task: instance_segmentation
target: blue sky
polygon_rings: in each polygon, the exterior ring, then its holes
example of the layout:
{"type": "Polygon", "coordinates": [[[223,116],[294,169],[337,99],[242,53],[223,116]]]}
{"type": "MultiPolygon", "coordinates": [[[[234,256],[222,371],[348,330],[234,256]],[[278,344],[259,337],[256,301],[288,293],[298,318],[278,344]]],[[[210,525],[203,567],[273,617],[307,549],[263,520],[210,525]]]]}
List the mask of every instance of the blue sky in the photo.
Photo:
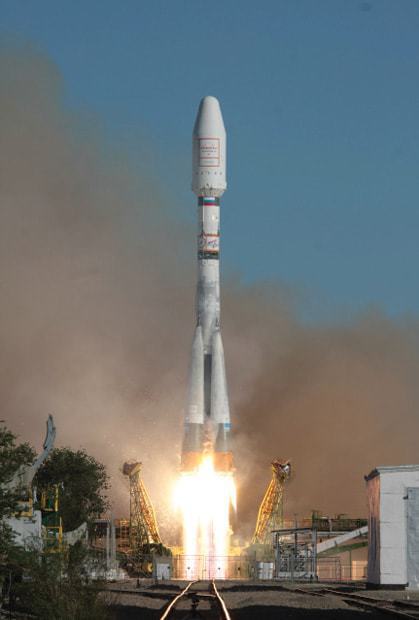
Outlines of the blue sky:
{"type": "Polygon", "coordinates": [[[143,156],[145,142],[157,176],[178,199],[180,217],[194,220],[196,213],[190,186],[190,141],[193,121],[200,98],[208,93],[220,98],[228,134],[229,188],[223,201],[223,268],[238,272],[245,281],[274,280],[295,288],[304,301],[302,313],[308,318],[323,319],[355,313],[373,304],[393,316],[419,313],[418,259],[419,201],[419,2],[415,0],[215,0],[206,3],[200,0],[71,0],[0,0],[0,32],[5,40],[28,42],[49,55],[62,72],[69,106],[98,114],[109,139],[138,156],[143,156]]]}

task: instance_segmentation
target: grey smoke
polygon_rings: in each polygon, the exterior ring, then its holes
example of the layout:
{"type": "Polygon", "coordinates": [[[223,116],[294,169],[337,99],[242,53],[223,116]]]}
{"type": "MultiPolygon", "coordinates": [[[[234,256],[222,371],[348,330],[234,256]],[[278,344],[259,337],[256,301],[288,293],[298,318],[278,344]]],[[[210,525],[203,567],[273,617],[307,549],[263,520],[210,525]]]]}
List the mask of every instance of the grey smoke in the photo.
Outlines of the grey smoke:
{"type": "MultiPolygon", "coordinates": [[[[137,458],[143,462],[145,481],[156,506],[163,532],[169,533],[173,520],[169,493],[177,472],[190,343],[193,334],[195,269],[194,226],[178,223],[161,188],[150,180],[150,162],[129,160],[105,141],[97,122],[65,106],[63,81],[53,62],[31,49],[0,49],[0,205],[0,393],[3,417],[14,431],[39,448],[48,412],[55,414],[59,445],[83,446],[107,465],[113,479],[114,513],[120,516],[128,512],[127,484],[119,470],[124,460],[137,458]]],[[[418,321],[392,322],[378,311],[367,312],[354,322],[326,327],[301,326],[287,292],[262,285],[247,288],[228,275],[223,282],[223,330],[233,415],[239,500],[237,530],[250,531],[270,473],[269,460],[281,455],[292,460],[296,472],[287,492],[287,511],[302,515],[314,507],[331,512],[365,513],[363,477],[374,465],[417,461],[419,348],[418,321]]]]}

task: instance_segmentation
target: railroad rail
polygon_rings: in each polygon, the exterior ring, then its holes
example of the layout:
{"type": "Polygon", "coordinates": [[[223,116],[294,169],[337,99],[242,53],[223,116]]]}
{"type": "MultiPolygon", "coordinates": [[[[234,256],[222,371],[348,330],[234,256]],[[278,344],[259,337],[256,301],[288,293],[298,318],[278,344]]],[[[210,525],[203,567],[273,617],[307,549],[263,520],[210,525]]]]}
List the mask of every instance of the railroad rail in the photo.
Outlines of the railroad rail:
{"type": "Polygon", "coordinates": [[[213,579],[212,584],[212,588],[216,597],[217,597],[219,605],[221,609],[223,617],[224,620],[231,620],[230,616],[224,601],[220,595],[216,587],[215,582],[213,579]]]}
{"type": "Polygon", "coordinates": [[[180,600],[190,599],[191,607],[191,617],[196,617],[195,613],[200,601],[205,601],[210,603],[211,609],[214,613],[214,618],[222,620],[231,620],[227,607],[217,588],[214,580],[211,580],[208,590],[204,591],[205,585],[197,589],[191,587],[203,582],[197,581],[193,581],[189,582],[185,589],[172,599],[166,608],[159,620],[169,620],[180,600]]]}
{"type": "Polygon", "coordinates": [[[333,589],[325,588],[323,592],[340,597],[345,603],[371,610],[376,610],[388,615],[391,615],[402,618],[408,618],[417,620],[419,617],[419,605],[406,601],[391,599],[380,599],[358,594],[343,592],[333,589]],[[402,607],[409,609],[409,612],[403,611],[402,607]]]}
{"type": "Polygon", "coordinates": [[[308,589],[296,587],[298,588],[283,588],[288,591],[318,597],[335,596],[347,604],[370,611],[377,611],[383,614],[406,619],[419,620],[419,604],[414,602],[395,599],[382,599],[371,596],[367,596],[357,593],[351,593],[330,588],[308,589]]]}

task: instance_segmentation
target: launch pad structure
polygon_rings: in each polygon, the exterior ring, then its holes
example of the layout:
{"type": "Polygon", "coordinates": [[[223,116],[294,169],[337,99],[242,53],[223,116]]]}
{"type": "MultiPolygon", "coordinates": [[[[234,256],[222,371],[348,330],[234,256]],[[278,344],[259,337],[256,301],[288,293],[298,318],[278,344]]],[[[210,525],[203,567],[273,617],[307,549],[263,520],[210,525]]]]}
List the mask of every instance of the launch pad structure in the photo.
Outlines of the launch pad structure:
{"type": "Polygon", "coordinates": [[[272,546],[272,531],[277,530],[283,527],[284,518],[283,513],[283,504],[284,488],[285,482],[289,479],[291,472],[291,465],[289,460],[282,461],[277,459],[271,462],[272,470],[272,477],[260,506],[255,529],[252,540],[252,545],[259,544],[267,546],[272,546]]]}
{"type": "Polygon", "coordinates": [[[129,477],[130,491],[130,507],[129,536],[131,552],[136,556],[150,549],[150,545],[161,545],[162,542],[159,533],[155,513],[151,501],[141,477],[142,462],[126,462],[123,466],[123,474],[129,477]]]}

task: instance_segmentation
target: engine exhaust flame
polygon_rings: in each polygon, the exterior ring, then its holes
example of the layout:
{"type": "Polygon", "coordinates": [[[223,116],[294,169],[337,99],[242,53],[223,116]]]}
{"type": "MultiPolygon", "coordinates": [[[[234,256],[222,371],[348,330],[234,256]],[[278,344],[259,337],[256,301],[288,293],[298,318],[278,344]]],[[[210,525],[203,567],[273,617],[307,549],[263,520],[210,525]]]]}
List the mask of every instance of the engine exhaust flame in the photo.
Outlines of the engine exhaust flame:
{"type": "Polygon", "coordinates": [[[175,506],[181,512],[183,529],[183,552],[186,557],[185,572],[184,578],[227,578],[227,557],[229,553],[229,547],[231,531],[229,515],[231,507],[236,510],[236,490],[232,472],[215,472],[213,455],[205,455],[197,470],[193,472],[182,472],[175,488],[175,506]]]}

